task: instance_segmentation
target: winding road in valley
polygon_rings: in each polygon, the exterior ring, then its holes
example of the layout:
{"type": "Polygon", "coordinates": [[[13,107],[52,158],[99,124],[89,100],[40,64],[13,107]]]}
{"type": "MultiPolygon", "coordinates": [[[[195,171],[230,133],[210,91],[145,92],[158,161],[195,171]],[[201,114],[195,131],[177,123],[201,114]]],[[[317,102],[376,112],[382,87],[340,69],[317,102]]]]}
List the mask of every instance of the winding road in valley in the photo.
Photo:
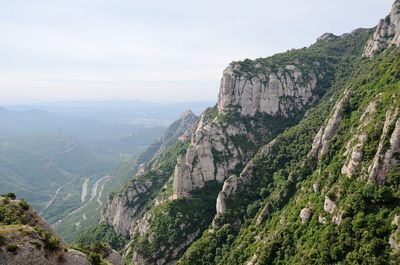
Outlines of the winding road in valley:
{"type": "Polygon", "coordinates": [[[55,193],[51,199],[47,204],[40,212],[39,214],[42,215],[46,209],[48,209],[55,200],[62,189],[66,186],[71,184],[75,182],[78,176],[76,176],[69,182],[64,184],[60,187],[57,189],[55,193]]]}
{"type": "Polygon", "coordinates": [[[100,190],[98,194],[97,200],[95,201],[97,201],[99,205],[98,208],[102,206],[103,204],[103,202],[101,200],[102,193],[104,189],[104,185],[107,183],[108,179],[111,180],[112,176],[106,176],[109,178],[107,179],[103,182],[100,190]]]}
{"type": "Polygon", "coordinates": [[[108,175],[99,179],[94,183],[89,200],[78,208],[68,214],[61,219],[60,219],[55,223],[52,225],[55,226],[61,222],[62,222],[62,220],[67,218],[79,212],[94,200],[96,199],[96,201],[99,205],[97,208],[101,207],[103,204],[101,201],[102,192],[106,183],[114,177],[112,176],[108,175]],[[99,185],[102,183],[101,187],[99,189],[99,185]]]}

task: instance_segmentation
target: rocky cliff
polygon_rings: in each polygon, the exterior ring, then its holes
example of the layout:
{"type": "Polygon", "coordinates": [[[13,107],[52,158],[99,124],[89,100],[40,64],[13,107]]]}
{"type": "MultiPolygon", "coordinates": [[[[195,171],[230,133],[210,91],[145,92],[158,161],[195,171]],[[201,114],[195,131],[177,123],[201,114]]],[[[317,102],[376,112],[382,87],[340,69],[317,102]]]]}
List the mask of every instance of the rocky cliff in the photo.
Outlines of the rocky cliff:
{"type": "Polygon", "coordinates": [[[301,62],[297,61],[274,70],[264,64],[260,61],[254,65],[254,71],[250,72],[246,69],[246,65],[242,63],[232,63],[224,70],[221,82],[218,98],[218,110],[221,112],[233,109],[238,110],[242,115],[249,116],[253,116],[258,112],[273,115],[280,114],[284,116],[288,116],[295,110],[301,109],[302,107],[316,99],[314,91],[315,90],[319,79],[323,79],[324,73],[317,61],[314,62],[315,69],[309,73],[304,73],[301,69],[301,62]],[[288,98],[292,99],[288,102],[288,98]]]}
{"type": "MultiPolygon", "coordinates": [[[[340,37],[330,34],[328,38],[320,38],[316,44],[306,49],[296,50],[270,57],[231,63],[223,73],[217,106],[205,111],[186,136],[175,138],[176,143],[158,153],[120,193],[111,196],[103,215],[103,221],[113,226],[116,231],[132,239],[125,252],[125,257],[132,260],[137,264],[166,264],[176,261],[210,223],[216,229],[220,228],[221,220],[230,210],[230,202],[245,185],[252,183],[252,163],[247,164],[262,146],[268,143],[287,128],[297,123],[311,106],[315,105],[328,90],[335,75],[335,69],[344,54],[352,54],[356,51],[361,51],[363,45],[355,43],[367,36],[363,30],[359,30],[340,37]],[[347,48],[337,50],[337,45],[342,45],[347,48]]],[[[235,218],[231,221],[237,229],[241,226],[242,220],[235,218]]],[[[262,216],[259,222],[268,217],[269,205],[262,216]]],[[[276,146],[272,143],[264,148],[265,152],[276,146]]]]}
{"type": "Polygon", "coordinates": [[[215,118],[206,120],[207,115],[203,115],[195,129],[186,155],[179,157],[176,166],[173,184],[174,198],[189,196],[192,190],[203,187],[205,183],[212,181],[222,182],[239,167],[248,161],[260,145],[270,137],[272,129],[279,129],[280,125],[272,128],[273,119],[289,120],[299,116],[303,109],[316,101],[324,90],[324,83],[328,78],[329,66],[318,62],[317,58],[313,61],[305,60],[300,53],[298,58],[287,59],[276,63],[269,59],[250,61],[236,62],[232,63],[224,70],[221,82],[215,118]],[[244,148],[237,142],[240,138],[244,140],[250,148],[244,148]],[[228,119],[233,115],[235,119],[228,119]],[[259,136],[260,132],[265,138],[259,136]],[[228,117],[227,122],[223,118],[228,117]]]}
{"type": "Polygon", "coordinates": [[[400,169],[399,72],[400,67],[399,50],[395,48],[398,34],[397,21],[399,1],[395,2],[390,16],[375,29],[361,29],[339,36],[328,33],[320,37],[316,43],[307,48],[290,51],[270,57],[231,63],[223,72],[217,105],[205,111],[186,136],[176,138],[174,143],[157,154],[123,191],[111,197],[104,215],[104,220],[130,239],[123,256],[137,265],[158,264],[367,264],[392,264],[387,260],[400,261],[398,234],[400,169]]]}
{"type": "Polygon", "coordinates": [[[373,34],[373,35],[368,42],[364,52],[364,56],[368,57],[372,57],[376,53],[384,50],[391,46],[400,47],[400,1],[396,0],[391,10],[390,15],[380,21],[373,34]]]}
{"type": "MultiPolygon", "coordinates": [[[[342,54],[344,60],[338,68],[328,92],[316,106],[308,111],[303,120],[260,148],[239,174],[231,175],[225,182],[217,198],[216,209],[217,213],[209,230],[205,231],[201,238],[192,244],[181,259],[178,264],[318,264],[359,263],[396,264],[400,262],[399,247],[399,183],[400,163],[398,118],[399,114],[399,50],[391,48],[398,45],[398,35],[399,1],[396,1],[389,17],[380,23],[375,32],[368,36],[357,39],[353,44],[346,42],[338,43],[355,33],[338,36],[326,33],[318,40],[320,44],[336,46],[338,50],[354,45],[361,45],[360,49],[342,54]],[[366,245],[375,247],[375,251],[365,251],[366,245]],[[208,257],[207,253],[217,253],[208,257]]],[[[228,103],[222,110],[229,109],[236,104],[228,103]]],[[[252,116],[251,111],[244,111],[243,115],[252,116]]],[[[258,108],[246,107],[253,110],[258,108]]]]}

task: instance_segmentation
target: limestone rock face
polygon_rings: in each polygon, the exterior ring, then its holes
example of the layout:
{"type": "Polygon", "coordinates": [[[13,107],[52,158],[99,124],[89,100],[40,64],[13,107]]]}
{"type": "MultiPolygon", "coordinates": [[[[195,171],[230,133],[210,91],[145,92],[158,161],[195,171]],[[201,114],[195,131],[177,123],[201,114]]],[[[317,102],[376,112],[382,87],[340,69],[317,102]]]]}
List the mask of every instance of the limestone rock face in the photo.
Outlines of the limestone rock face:
{"type": "Polygon", "coordinates": [[[212,181],[222,182],[226,179],[228,174],[240,163],[243,156],[243,151],[236,147],[230,139],[230,136],[237,135],[249,135],[245,127],[240,125],[238,126],[230,125],[224,129],[221,124],[216,122],[206,123],[203,115],[192,136],[191,143],[187,151],[186,156],[182,156],[178,159],[175,170],[173,184],[174,198],[187,197],[193,189],[203,187],[205,183],[212,181]],[[224,161],[217,162],[215,159],[216,154],[220,157],[224,157],[224,161]]]}
{"type": "Polygon", "coordinates": [[[380,51],[384,50],[389,47],[392,46],[400,47],[400,1],[396,0],[396,1],[393,5],[390,15],[386,18],[381,20],[378,25],[373,35],[368,42],[366,47],[364,51],[364,57],[372,57],[376,53],[380,51]]]}
{"type": "MultiPolygon", "coordinates": [[[[239,176],[233,175],[227,179],[224,183],[222,191],[218,194],[216,207],[217,213],[214,219],[214,225],[216,219],[221,214],[225,213],[226,209],[226,200],[232,197],[236,196],[238,188],[243,185],[250,183],[252,181],[253,175],[254,165],[252,161],[250,161],[243,170],[239,176]]],[[[277,140],[273,140],[262,148],[259,155],[267,156],[270,152],[273,147],[277,144],[277,140]]],[[[268,214],[268,206],[263,213],[268,214]]],[[[260,220],[263,218],[261,216],[260,220]]]]}
{"type": "Polygon", "coordinates": [[[300,215],[299,215],[302,221],[302,223],[306,223],[310,220],[311,216],[311,212],[312,213],[310,209],[309,208],[305,208],[300,211],[300,215]]]}
{"type": "MultiPolygon", "coordinates": [[[[233,62],[224,70],[220,85],[217,108],[218,115],[226,115],[237,114],[243,119],[257,119],[256,114],[264,114],[274,117],[290,117],[301,111],[305,106],[314,102],[318,97],[316,90],[323,87],[318,86],[324,79],[328,67],[316,61],[312,63],[302,61],[294,58],[293,61],[272,65],[261,60],[237,62],[233,62]]],[[[250,151],[234,142],[232,138],[248,139],[255,147],[260,144],[254,135],[252,126],[244,122],[231,122],[227,124],[219,120],[210,120],[202,115],[193,132],[190,145],[185,156],[178,157],[174,174],[173,187],[174,193],[173,198],[188,197],[193,189],[201,188],[208,182],[215,181],[222,182],[226,180],[240,164],[245,165],[254,154],[255,150],[250,151]]],[[[221,193],[218,201],[219,210],[224,211],[223,197],[227,195],[221,193]]]]}
{"type": "MultiPolygon", "coordinates": [[[[69,249],[64,255],[62,259],[63,260],[61,264],[65,264],[65,265],[69,264],[74,265],[90,265],[92,264],[88,259],[86,255],[80,252],[73,249],[69,249]]],[[[116,264],[114,265],[118,265],[120,264],[116,264]]]]}
{"type": "Polygon", "coordinates": [[[111,250],[111,252],[106,259],[112,264],[115,265],[125,265],[125,263],[122,257],[119,253],[114,250],[111,250]]]}
{"type": "Polygon", "coordinates": [[[378,149],[371,165],[369,169],[369,181],[377,184],[381,185],[385,184],[387,175],[390,169],[398,162],[396,158],[400,151],[400,127],[399,108],[394,110],[390,110],[387,112],[385,121],[378,149]],[[393,125],[394,123],[394,129],[390,137],[390,144],[389,148],[385,152],[385,140],[388,135],[389,131],[389,127],[393,125]]]}
{"type": "Polygon", "coordinates": [[[321,224],[326,224],[327,222],[326,218],[320,215],[318,218],[318,222],[321,224]]]}
{"type": "Polygon", "coordinates": [[[131,184],[125,191],[108,198],[107,205],[103,212],[102,216],[102,220],[108,224],[112,225],[117,232],[125,236],[128,236],[134,222],[134,217],[137,216],[144,204],[143,200],[141,200],[141,196],[145,194],[152,186],[152,182],[148,180],[142,181],[138,181],[131,182],[131,184]]]}
{"type": "Polygon", "coordinates": [[[393,250],[397,251],[398,253],[400,250],[400,240],[399,236],[400,230],[400,216],[398,215],[397,214],[394,218],[393,222],[392,220],[392,225],[394,225],[398,228],[390,235],[389,240],[389,244],[393,250]]]}
{"type": "Polygon", "coordinates": [[[363,148],[367,141],[368,137],[365,132],[365,128],[370,124],[372,120],[372,116],[376,111],[377,105],[377,101],[374,100],[369,104],[364,112],[361,116],[359,120],[359,125],[358,125],[353,137],[349,141],[346,146],[346,152],[344,153],[344,157],[348,158],[348,162],[344,164],[341,170],[341,173],[348,176],[348,177],[352,177],[358,168],[363,158],[363,148]]]}
{"type": "Polygon", "coordinates": [[[321,127],[313,141],[312,148],[310,152],[311,157],[315,158],[319,158],[328,152],[330,143],[330,141],[333,137],[339,127],[341,120],[342,111],[347,101],[349,96],[349,92],[346,92],[345,96],[335,104],[334,110],[331,116],[325,125],[321,127]]]}
{"type": "Polygon", "coordinates": [[[236,192],[238,183],[238,177],[235,175],[233,175],[227,179],[224,183],[223,188],[218,195],[216,204],[216,208],[217,214],[221,214],[225,212],[226,210],[226,198],[227,198],[231,196],[236,192]]]}
{"type": "MultiPolygon", "coordinates": [[[[272,115],[281,114],[287,117],[291,111],[299,109],[305,105],[315,100],[313,92],[322,73],[317,72],[307,75],[303,74],[299,67],[293,64],[282,67],[277,71],[267,70],[259,73],[255,76],[251,76],[242,73],[242,66],[238,63],[231,63],[223,72],[218,99],[218,111],[225,111],[233,108],[239,110],[243,116],[254,116],[257,112],[266,113],[272,115]],[[290,103],[286,100],[289,98],[292,100],[290,103]]],[[[261,68],[261,64],[256,64],[254,68],[261,68]]]]}
{"type": "Polygon", "coordinates": [[[183,112],[178,120],[173,123],[165,130],[160,138],[149,146],[143,153],[141,153],[137,159],[136,163],[138,166],[139,171],[144,171],[148,162],[159,153],[165,150],[169,146],[179,139],[186,140],[190,138],[194,124],[197,122],[198,118],[191,110],[186,110],[188,111],[183,112]]]}
{"type": "Polygon", "coordinates": [[[332,217],[332,223],[337,224],[335,225],[339,225],[341,224],[343,220],[343,216],[344,212],[340,210],[339,210],[337,214],[332,217]]]}
{"type": "Polygon", "coordinates": [[[187,110],[181,114],[180,119],[174,122],[171,126],[166,129],[161,137],[158,142],[162,143],[161,144],[161,145],[158,152],[165,150],[166,147],[175,141],[177,140],[175,139],[181,138],[181,140],[186,140],[184,139],[190,138],[194,124],[198,121],[198,116],[195,115],[191,110],[187,110]]]}
{"type": "Polygon", "coordinates": [[[324,211],[328,213],[333,214],[335,210],[337,207],[335,203],[328,197],[325,197],[324,206],[324,211]]]}
{"type": "Polygon", "coordinates": [[[319,193],[320,191],[320,183],[319,182],[315,182],[313,185],[313,190],[315,193],[319,193]]]}

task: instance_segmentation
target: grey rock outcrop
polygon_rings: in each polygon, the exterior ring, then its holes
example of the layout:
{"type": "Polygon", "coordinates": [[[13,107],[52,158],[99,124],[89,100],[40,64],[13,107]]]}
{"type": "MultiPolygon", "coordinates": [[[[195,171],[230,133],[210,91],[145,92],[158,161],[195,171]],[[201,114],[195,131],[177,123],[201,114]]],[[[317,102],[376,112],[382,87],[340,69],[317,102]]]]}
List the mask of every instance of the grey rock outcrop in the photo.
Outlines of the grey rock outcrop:
{"type": "Polygon", "coordinates": [[[320,183],[319,182],[315,182],[313,185],[313,190],[315,193],[319,193],[320,191],[320,183]]]}
{"type": "MultiPolygon", "coordinates": [[[[63,264],[68,265],[66,264],[75,265],[89,265],[93,264],[88,260],[88,257],[84,254],[76,250],[72,249],[68,249],[68,250],[61,259],[62,260],[61,264],[63,264]]],[[[114,265],[118,265],[120,264],[116,264],[114,265]]]]}
{"type": "Polygon", "coordinates": [[[339,225],[341,224],[343,220],[343,216],[344,212],[340,210],[339,210],[336,215],[335,214],[332,218],[332,223],[337,224],[335,225],[339,225]]]}
{"type": "Polygon", "coordinates": [[[390,15],[384,19],[380,21],[373,35],[368,42],[366,47],[364,51],[364,57],[371,57],[378,52],[382,51],[386,49],[391,46],[400,47],[400,1],[396,0],[392,8],[390,15]]]}
{"type": "Polygon", "coordinates": [[[327,222],[326,218],[320,215],[318,218],[318,222],[321,224],[326,224],[327,222]]]}
{"type": "MultiPolygon", "coordinates": [[[[218,194],[216,207],[217,213],[215,217],[213,223],[215,227],[215,220],[221,215],[225,213],[226,209],[226,202],[227,200],[236,196],[238,188],[247,184],[251,182],[254,175],[253,173],[254,169],[254,164],[251,160],[245,167],[239,176],[233,175],[227,179],[224,183],[222,191],[218,194]]],[[[262,148],[259,153],[262,156],[266,156],[270,153],[272,148],[277,144],[277,140],[273,140],[262,148]]],[[[262,211],[259,217],[259,223],[261,223],[263,219],[269,213],[269,207],[265,207],[262,211]]]]}
{"type": "Polygon", "coordinates": [[[342,117],[342,112],[344,107],[347,102],[349,96],[349,92],[346,92],[343,98],[335,104],[333,112],[331,116],[325,125],[320,128],[313,141],[312,147],[310,152],[310,156],[314,158],[319,158],[328,152],[329,148],[330,142],[339,127],[342,117]]]}
{"type": "Polygon", "coordinates": [[[300,217],[302,221],[302,223],[306,223],[310,220],[312,212],[311,209],[307,208],[303,208],[300,212],[299,218],[300,217]]]}
{"type": "Polygon", "coordinates": [[[141,200],[141,196],[147,193],[152,186],[152,182],[148,180],[136,180],[129,185],[124,191],[109,197],[106,208],[104,210],[101,218],[102,222],[106,222],[107,224],[112,225],[117,232],[125,236],[129,236],[135,219],[139,214],[143,207],[146,201],[141,200]]]}
{"type": "Polygon", "coordinates": [[[386,113],[386,117],[384,125],[382,132],[381,139],[376,153],[372,163],[369,169],[369,181],[377,184],[378,185],[382,185],[386,183],[386,178],[389,171],[394,165],[398,162],[396,158],[400,151],[400,118],[398,118],[399,112],[399,108],[394,110],[390,110],[386,113]],[[390,144],[389,148],[385,151],[385,142],[389,132],[389,127],[393,125],[395,124],[393,132],[391,134],[389,142],[390,144]]]}
{"type": "Polygon", "coordinates": [[[337,207],[337,206],[334,201],[332,201],[329,197],[325,197],[324,206],[324,211],[328,213],[333,214],[337,207]]]}
{"type": "Polygon", "coordinates": [[[236,175],[232,175],[225,181],[222,189],[218,195],[216,205],[216,210],[217,214],[221,214],[225,212],[226,210],[226,198],[230,197],[231,196],[236,192],[238,184],[238,178],[236,175]]]}
{"type": "Polygon", "coordinates": [[[185,156],[181,156],[178,160],[176,165],[173,182],[174,198],[187,197],[193,189],[203,187],[207,182],[214,181],[222,182],[226,179],[228,174],[240,163],[243,157],[243,151],[236,147],[230,139],[230,136],[237,135],[249,135],[244,126],[238,126],[230,125],[224,129],[221,124],[216,122],[206,123],[203,115],[202,116],[192,136],[191,143],[185,156]],[[224,161],[217,162],[215,158],[217,156],[225,158],[224,161]]]}
{"type": "MultiPolygon", "coordinates": [[[[324,71],[318,62],[308,65],[309,69],[306,75],[301,69],[305,65],[298,61],[282,66],[277,66],[277,71],[262,65],[262,61],[247,61],[253,66],[251,70],[245,69],[244,62],[233,62],[223,71],[218,99],[218,112],[222,114],[237,112],[243,117],[253,117],[257,112],[274,116],[282,116],[287,117],[300,110],[317,99],[314,91],[318,86],[318,82],[324,78],[324,71]]],[[[220,121],[206,121],[202,116],[192,136],[191,144],[185,156],[179,158],[176,166],[173,185],[174,191],[174,198],[187,197],[193,189],[203,187],[205,183],[212,181],[224,182],[239,163],[246,164],[248,160],[255,153],[247,154],[237,145],[230,140],[234,136],[241,136],[247,139],[254,139],[250,129],[241,124],[230,124],[226,129],[220,121]]],[[[256,146],[260,144],[253,141],[256,146]]]]}
{"type": "Polygon", "coordinates": [[[390,235],[389,240],[389,244],[392,249],[398,252],[400,251],[400,240],[399,236],[400,232],[400,216],[398,215],[396,215],[393,220],[392,223],[392,225],[396,226],[398,228],[390,235]]]}
{"type": "Polygon", "coordinates": [[[124,260],[120,254],[114,250],[111,250],[111,251],[107,258],[106,259],[113,265],[125,265],[125,261],[124,260]]]}
{"type": "Polygon", "coordinates": [[[372,116],[376,111],[378,102],[375,100],[369,104],[364,112],[361,116],[359,120],[359,124],[354,132],[353,131],[354,135],[346,145],[346,152],[342,155],[349,161],[344,164],[341,170],[341,173],[348,176],[348,177],[352,177],[358,168],[363,158],[363,148],[367,141],[368,136],[365,132],[365,128],[370,124],[372,120],[372,116]]]}
{"type": "MultiPolygon", "coordinates": [[[[291,64],[280,68],[275,72],[268,69],[255,75],[249,75],[242,72],[242,67],[240,63],[231,63],[223,72],[218,99],[218,111],[225,111],[233,108],[239,110],[243,116],[253,116],[258,112],[274,115],[279,113],[283,115],[288,116],[291,111],[296,110],[313,101],[315,98],[313,91],[316,87],[319,79],[323,76],[323,72],[312,72],[308,75],[303,74],[299,67],[295,64],[291,64]],[[285,100],[289,98],[293,100],[289,103],[285,100]]],[[[261,64],[257,63],[254,68],[262,68],[261,64]]]]}

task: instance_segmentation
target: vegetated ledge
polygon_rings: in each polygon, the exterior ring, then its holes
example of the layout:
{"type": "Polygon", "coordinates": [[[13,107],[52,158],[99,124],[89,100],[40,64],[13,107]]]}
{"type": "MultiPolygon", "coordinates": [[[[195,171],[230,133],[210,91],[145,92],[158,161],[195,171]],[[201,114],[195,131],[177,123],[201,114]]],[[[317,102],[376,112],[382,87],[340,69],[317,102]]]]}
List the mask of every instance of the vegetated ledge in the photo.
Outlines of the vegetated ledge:
{"type": "Polygon", "coordinates": [[[58,237],[47,223],[23,200],[17,200],[15,194],[11,193],[0,195],[0,264],[37,265],[96,265],[106,261],[110,264],[115,265],[125,265],[121,256],[110,248],[101,244],[94,244],[90,246],[68,246],[58,237]]]}

